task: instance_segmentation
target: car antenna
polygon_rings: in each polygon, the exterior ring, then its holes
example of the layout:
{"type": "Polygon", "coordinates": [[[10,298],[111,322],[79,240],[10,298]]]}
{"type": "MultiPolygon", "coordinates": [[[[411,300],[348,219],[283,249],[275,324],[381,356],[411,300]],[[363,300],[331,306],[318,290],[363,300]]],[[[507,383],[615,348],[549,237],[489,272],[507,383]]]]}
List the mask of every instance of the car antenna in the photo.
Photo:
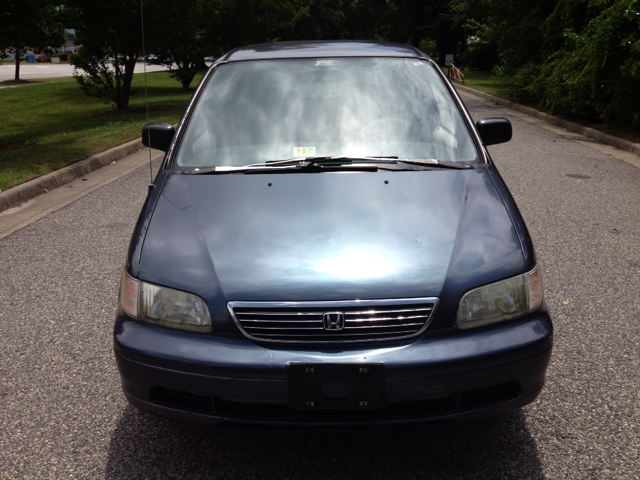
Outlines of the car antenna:
{"type": "MultiPolygon", "coordinates": [[[[146,116],[147,124],[149,124],[149,113],[148,96],[147,85],[146,62],[146,56],[144,36],[143,2],[140,0],[141,16],[141,29],[142,39],[143,61],[144,78],[145,92],[145,98],[146,116]]],[[[152,158],[151,152],[151,148],[150,129],[147,128],[148,143],[150,175],[150,179],[149,190],[155,187],[153,179],[152,158]]]]}

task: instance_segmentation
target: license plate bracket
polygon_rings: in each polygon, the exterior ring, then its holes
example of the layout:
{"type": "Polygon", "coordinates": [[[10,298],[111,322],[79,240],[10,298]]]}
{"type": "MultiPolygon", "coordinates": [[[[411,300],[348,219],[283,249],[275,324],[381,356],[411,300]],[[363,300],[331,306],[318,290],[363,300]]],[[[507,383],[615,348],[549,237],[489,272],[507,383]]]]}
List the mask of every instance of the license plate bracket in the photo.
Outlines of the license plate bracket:
{"type": "Polygon", "coordinates": [[[384,407],[386,398],[386,376],[385,365],[381,363],[356,364],[291,362],[287,366],[289,404],[292,409],[301,410],[376,410],[384,407]]]}

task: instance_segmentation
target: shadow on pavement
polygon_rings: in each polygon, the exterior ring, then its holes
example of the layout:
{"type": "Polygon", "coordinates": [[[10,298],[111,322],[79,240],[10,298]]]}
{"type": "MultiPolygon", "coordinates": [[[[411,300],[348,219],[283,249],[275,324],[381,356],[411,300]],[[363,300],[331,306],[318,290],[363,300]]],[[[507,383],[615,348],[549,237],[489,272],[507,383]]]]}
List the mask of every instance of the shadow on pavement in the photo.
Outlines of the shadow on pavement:
{"type": "Polygon", "coordinates": [[[118,425],[112,435],[105,475],[106,479],[215,479],[230,478],[253,479],[387,479],[391,478],[412,479],[484,479],[511,478],[544,479],[535,441],[528,431],[525,415],[520,411],[477,423],[434,427],[416,430],[313,431],[305,430],[273,430],[220,426],[212,428],[181,424],[137,412],[133,407],[127,406],[122,413],[118,425]]]}

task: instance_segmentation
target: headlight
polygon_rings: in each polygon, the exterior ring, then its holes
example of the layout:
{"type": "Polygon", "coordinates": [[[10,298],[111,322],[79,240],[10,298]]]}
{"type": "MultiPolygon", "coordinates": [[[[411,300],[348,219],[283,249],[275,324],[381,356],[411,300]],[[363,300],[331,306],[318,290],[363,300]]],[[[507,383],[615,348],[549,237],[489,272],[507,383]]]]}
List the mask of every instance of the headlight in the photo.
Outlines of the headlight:
{"type": "Polygon", "coordinates": [[[540,307],[543,297],[542,281],[540,269],[536,266],[533,270],[524,274],[471,290],[463,295],[459,305],[457,316],[457,326],[461,329],[471,328],[499,322],[529,313],[540,307]]]}
{"type": "Polygon", "coordinates": [[[134,318],[169,327],[199,332],[211,332],[211,321],[209,312],[206,304],[200,297],[186,292],[158,286],[137,280],[129,276],[125,271],[122,276],[119,301],[122,309],[130,316],[134,318]]]}

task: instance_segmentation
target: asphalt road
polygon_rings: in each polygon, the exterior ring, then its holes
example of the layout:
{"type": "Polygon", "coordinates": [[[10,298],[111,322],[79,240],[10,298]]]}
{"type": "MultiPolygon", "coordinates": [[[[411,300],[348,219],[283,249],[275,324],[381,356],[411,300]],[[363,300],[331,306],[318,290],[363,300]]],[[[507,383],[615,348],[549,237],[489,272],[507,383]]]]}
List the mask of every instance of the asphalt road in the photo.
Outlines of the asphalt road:
{"type": "Polygon", "coordinates": [[[124,401],[113,359],[111,333],[120,271],[137,213],[145,196],[150,171],[144,167],[97,190],[0,241],[0,478],[167,479],[425,479],[638,479],[640,474],[640,185],[640,169],[577,142],[574,136],[544,129],[519,114],[465,97],[474,117],[508,116],[515,130],[512,142],[490,148],[496,163],[519,204],[533,236],[544,274],[547,302],[556,325],[555,348],[545,388],[538,401],[518,412],[478,423],[407,431],[327,432],[202,427],[179,424],[138,413],[124,401]]]}
{"type": "MultiPolygon", "coordinates": [[[[62,63],[41,63],[29,64],[21,63],[19,75],[21,79],[40,79],[62,77],[72,77],[74,69],[73,65],[62,63]]],[[[15,76],[15,64],[4,64],[0,66],[0,82],[7,80],[13,80],[15,76]]],[[[147,72],[167,70],[166,66],[152,65],[147,64],[146,67],[147,72]]],[[[142,62],[138,62],[133,73],[141,73],[145,70],[142,62]]]]}

